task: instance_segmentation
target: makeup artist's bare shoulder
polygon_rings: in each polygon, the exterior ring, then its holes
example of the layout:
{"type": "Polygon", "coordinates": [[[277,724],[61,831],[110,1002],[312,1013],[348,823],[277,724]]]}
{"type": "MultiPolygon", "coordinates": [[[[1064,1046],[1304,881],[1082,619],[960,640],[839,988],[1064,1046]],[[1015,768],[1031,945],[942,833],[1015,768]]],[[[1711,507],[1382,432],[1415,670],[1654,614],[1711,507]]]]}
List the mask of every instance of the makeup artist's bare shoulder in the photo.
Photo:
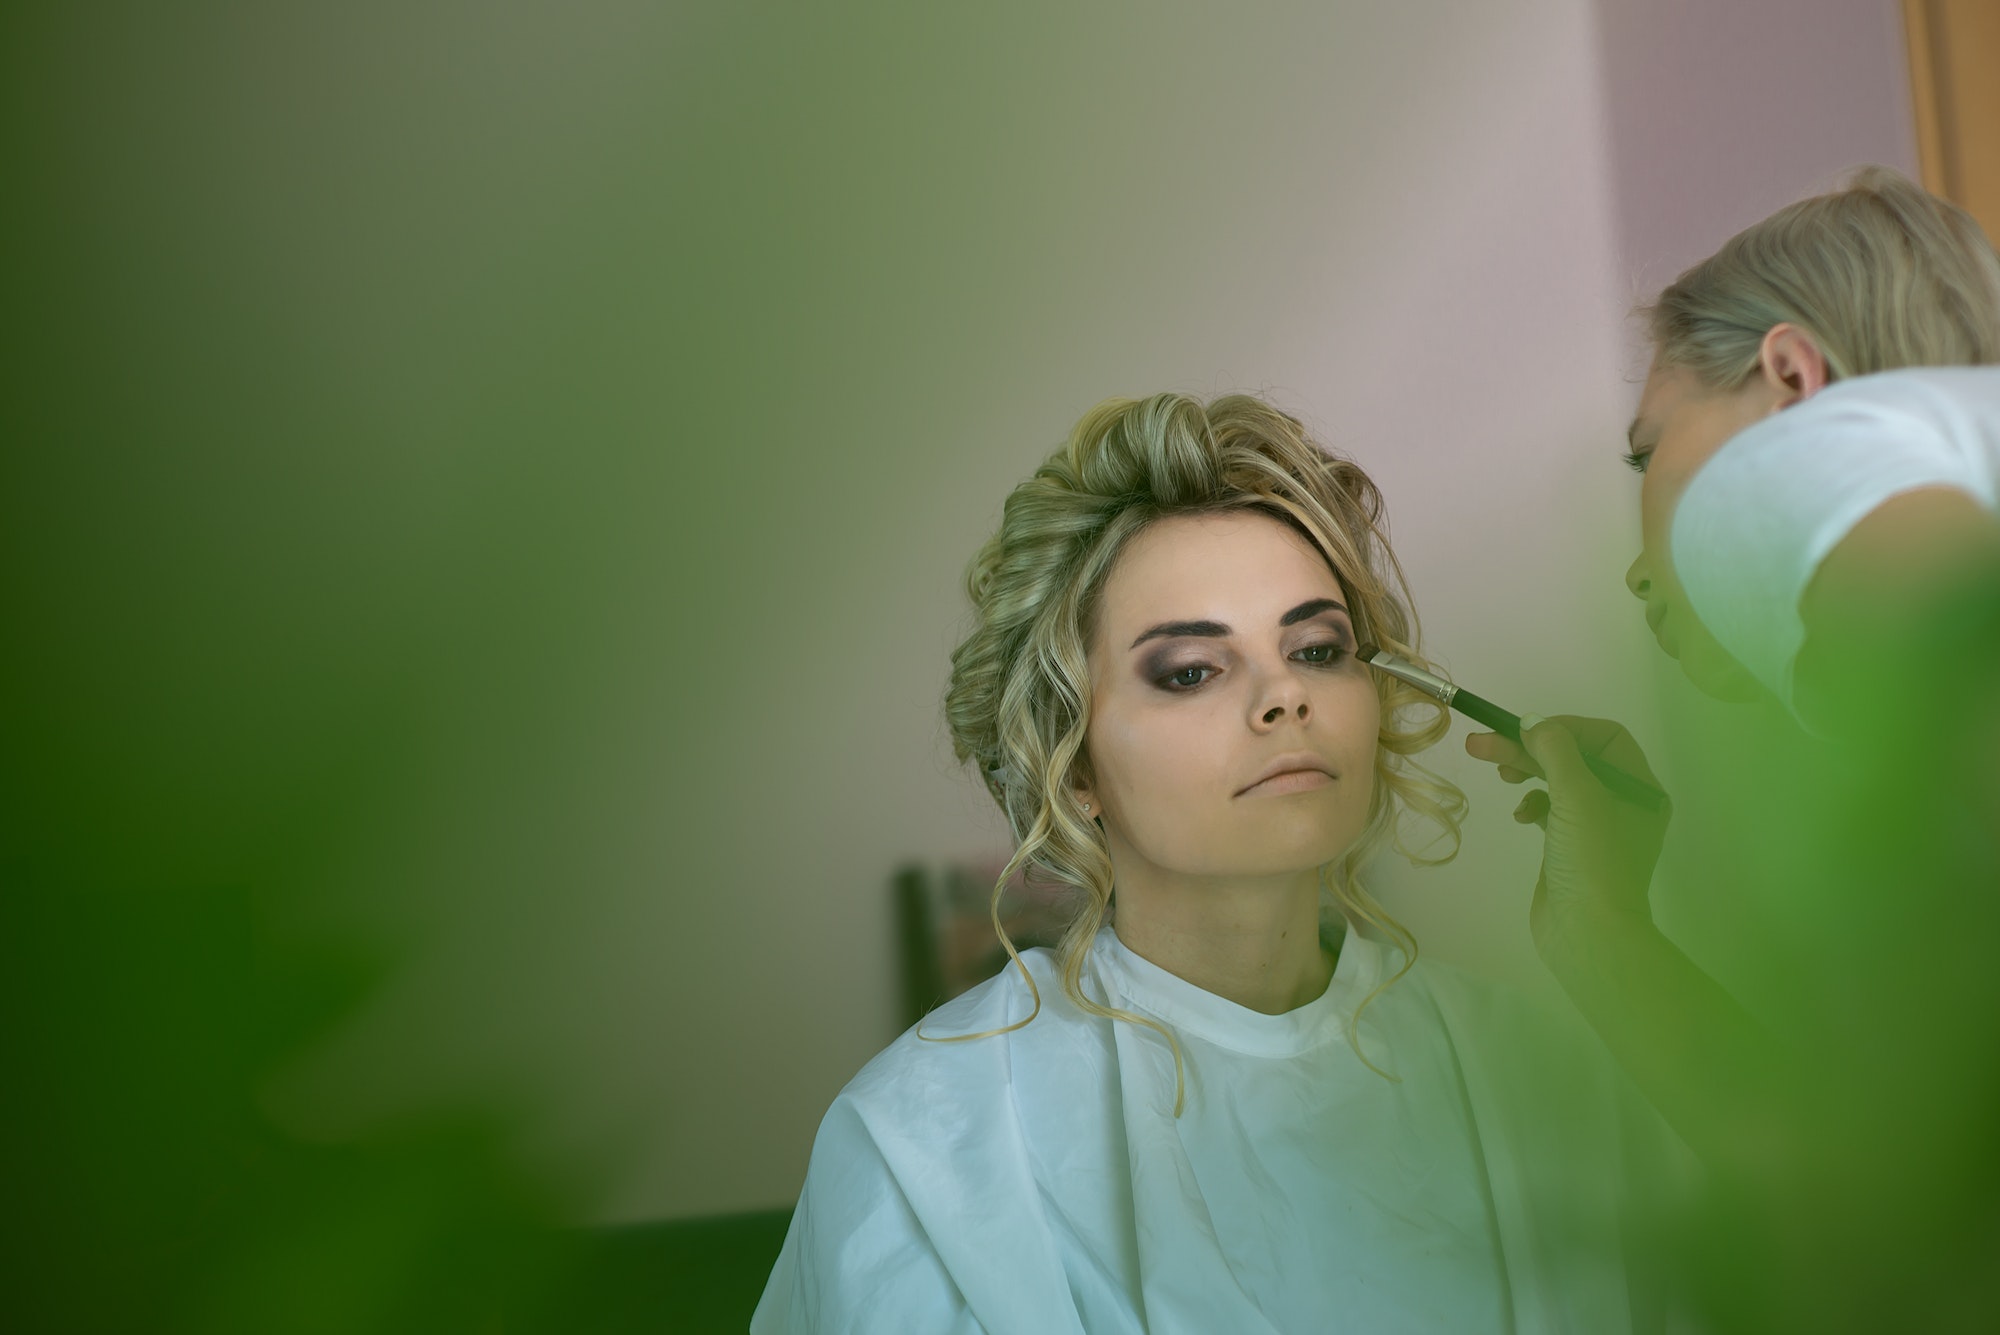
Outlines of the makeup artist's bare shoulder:
{"type": "Polygon", "coordinates": [[[1886,610],[1879,605],[2000,557],[2000,518],[1970,493],[1953,486],[1929,486],[1892,495],[1859,521],[1827,555],[1801,597],[1800,610],[1810,629],[1814,621],[1830,622],[1867,603],[1870,616],[1886,610]]]}
{"type": "Polygon", "coordinates": [[[1969,492],[1946,486],[1920,488],[1892,496],[1859,521],[1824,558],[1799,601],[1804,637],[1794,665],[1794,697],[1802,714],[1819,715],[1842,708],[1832,699],[1847,689],[1864,689],[1873,675],[1867,665],[1881,658],[1885,667],[1894,643],[1970,580],[2000,573],[2000,519],[1969,492]]]}

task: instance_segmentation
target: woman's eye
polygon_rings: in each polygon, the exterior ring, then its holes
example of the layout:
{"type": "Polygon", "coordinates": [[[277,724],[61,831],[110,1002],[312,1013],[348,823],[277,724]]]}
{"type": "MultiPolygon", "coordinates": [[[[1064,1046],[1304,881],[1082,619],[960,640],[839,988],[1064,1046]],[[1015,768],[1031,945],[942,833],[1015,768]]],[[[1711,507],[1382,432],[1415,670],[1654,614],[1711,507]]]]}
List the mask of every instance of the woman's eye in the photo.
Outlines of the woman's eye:
{"type": "Polygon", "coordinates": [[[1345,652],[1344,646],[1332,643],[1323,643],[1304,647],[1293,656],[1308,664],[1325,665],[1338,662],[1345,652]]]}
{"type": "Polygon", "coordinates": [[[1174,670],[1159,679],[1159,684],[1167,689],[1178,690],[1187,690],[1201,685],[1216,671],[1212,667],[1201,665],[1191,665],[1174,670]]]}

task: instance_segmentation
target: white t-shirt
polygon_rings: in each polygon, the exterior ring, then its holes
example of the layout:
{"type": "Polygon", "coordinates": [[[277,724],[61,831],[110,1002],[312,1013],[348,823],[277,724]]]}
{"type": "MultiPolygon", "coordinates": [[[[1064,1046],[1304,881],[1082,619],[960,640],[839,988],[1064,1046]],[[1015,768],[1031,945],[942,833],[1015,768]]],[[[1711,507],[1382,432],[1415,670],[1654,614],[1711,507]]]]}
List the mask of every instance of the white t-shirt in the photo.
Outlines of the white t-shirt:
{"type": "MultiPolygon", "coordinates": [[[[752,1332],[1204,1333],[1573,1331],[1604,1335],[1631,1330],[1645,1300],[1629,1287],[1619,1246],[1621,1125],[1608,1068],[1508,1029],[1516,1008],[1501,991],[1425,961],[1370,1002],[1359,1025],[1364,1050],[1398,1082],[1367,1069],[1348,1042],[1347,1017],[1401,955],[1349,932],[1327,992],[1291,1013],[1264,1015],[1197,988],[1130,952],[1107,927],[1093,944],[1083,974],[1086,995],[1157,1018],[1179,1037],[1186,1069],[1186,1109],[1174,1118],[1175,1068],[1168,1045],[1154,1030],[1081,1012],[1064,994],[1049,950],[1023,952],[1043,999],[1039,1016],[1009,1034],[938,1044],[907,1032],[851,1081],[822,1122],[790,1232],[751,1326],[752,1332]]],[[[925,1035],[975,1034],[1028,1016],[1033,1001],[1012,967],[926,1018],[925,1035]]]]}
{"type": "Polygon", "coordinates": [[[1798,604],[1823,559],[1861,520],[1893,495],[1920,488],[1949,487],[1967,492],[1989,509],[2000,513],[2000,367],[1946,367],[1897,370],[1843,380],[1746,428],[1720,448],[1695,474],[1677,504],[1670,532],[1670,559],[1694,613],[1720,644],[1787,705],[1791,705],[1793,664],[1805,637],[1798,604]]]}

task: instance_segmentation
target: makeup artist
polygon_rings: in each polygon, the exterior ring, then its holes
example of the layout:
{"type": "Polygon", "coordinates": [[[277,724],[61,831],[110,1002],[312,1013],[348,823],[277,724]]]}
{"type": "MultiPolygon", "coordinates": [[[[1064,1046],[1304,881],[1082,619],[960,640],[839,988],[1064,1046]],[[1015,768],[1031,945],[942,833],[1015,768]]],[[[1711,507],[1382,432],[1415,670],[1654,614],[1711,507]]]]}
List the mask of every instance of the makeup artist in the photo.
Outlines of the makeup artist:
{"type": "Polygon", "coordinates": [[[1726,699],[1767,690],[1823,736],[1845,731],[1843,699],[1900,623],[1920,624],[1940,598],[1987,567],[2000,545],[2000,306],[2000,263],[1974,219],[1888,170],[1865,169],[1847,190],[1802,201],[1749,228],[1667,288],[1646,312],[1656,354],[1628,438],[1628,463],[1640,473],[1643,550],[1625,575],[1657,638],[1697,686],[1726,699]]]}
{"type": "Polygon", "coordinates": [[[1846,189],[1798,202],[1747,229],[1680,277],[1645,312],[1655,353],[1629,437],[1627,462],[1640,473],[1643,550],[1624,576],[1660,644],[1704,692],[1729,701],[1774,696],[1824,749],[1818,773],[1797,772],[1805,798],[1763,835],[1797,851],[1793,890],[1852,941],[1809,962],[1798,985],[1827,1003],[1807,1032],[1775,1038],[1653,925],[1647,890],[1666,822],[1616,799],[1581,762],[1586,751],[1645,775],[1639,747],[1616,723],[1567,716],[1538,723],[1517,744],[1491,732],[1468,737],[1467,749],[1513,783],[1543,777],[1515,814],[1547,831],[1531,919],[1537,951],[1594,1029],[1736,1202],[1762,1219],[1747,1251],[1768,1272],[1738,1285],[1773,1328],[1888,1328],[1969,1292],[1949,1258],[1962,1237],[1990,1230],[1954,1183],[1994,1180],[1968,1128],[1997,1112],[1987,1076],[1996,913],[2000,707],[2000,366],[2000,259],[1971,217],[1888,170],[1864,168],[1846,189]]]}

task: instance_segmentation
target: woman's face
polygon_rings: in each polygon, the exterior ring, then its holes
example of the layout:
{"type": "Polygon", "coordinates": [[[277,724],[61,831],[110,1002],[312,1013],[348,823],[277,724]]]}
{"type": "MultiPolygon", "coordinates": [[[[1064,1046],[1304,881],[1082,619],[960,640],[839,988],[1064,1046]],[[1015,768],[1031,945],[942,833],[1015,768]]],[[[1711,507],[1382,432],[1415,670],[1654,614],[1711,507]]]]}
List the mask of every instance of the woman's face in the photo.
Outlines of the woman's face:
{"type": "Polygon", "coordinates": [[[1643,472],[1641,492],[1642,552],[1625,573],[1626,587],[1646,604],[1646,619],[1663,651],[1677,659],[1688,678],[1707,694],[1726,700],[1752,700],[1762,693],[1752,677],[1702,626],[1689,606],[1668,558],[1668,537],[1675,504],[1700,466],[1742,429],[1772,411],[1769,392],[1759,377],[1738,392],[1708,390],[1686,368],[1655,364],[1649,374],[1629,436],[1631,455],[1643,472]]]}
{"type": "Polygon", "coordinates": [[[1093,704],[1085,741],[1091,782],[1078,794],[1102,820],[1116,873],[1190,878],[1271,876],[1315,867],[1345,852],[1367,826],[1381,709],[1369,669],[1353,657],[1356,642],[1345,591],[1316,549],[1292,528],[1263,514],[1237,513],[1163,518],[1129,540],[1106,581],[1088,654],[1093,704]]]}

